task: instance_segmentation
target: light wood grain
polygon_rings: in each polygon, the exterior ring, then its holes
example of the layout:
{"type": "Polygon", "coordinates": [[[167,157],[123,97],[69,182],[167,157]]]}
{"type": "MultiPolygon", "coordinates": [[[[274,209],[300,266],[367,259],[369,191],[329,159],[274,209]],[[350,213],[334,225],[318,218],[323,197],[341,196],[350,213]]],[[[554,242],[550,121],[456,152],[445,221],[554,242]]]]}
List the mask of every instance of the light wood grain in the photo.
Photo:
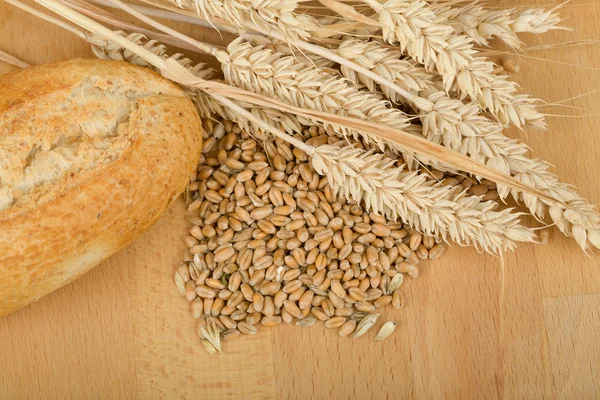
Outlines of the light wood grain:
{"type": "MultiPolygon", "coordinates": [[[[187,301],[180,297],[170,279],[183,250],[181,236],[186,230],[182,203],[177,204],[142,238],[77,281],[22,310],[0,320],[0,399],[195,399],[442,399],[598,399],[600,375],[598,341],[600,325],[600,263],[597,256],[587,257],[571,242],[554,231],[550,246],[524,246],[500,260],[465,248],[453,248],[441,259],[424,265],[420,278],[406,283],[407,308],[399,312],[385,309],[382,317],[399,321],[396,333],[380,345],[372,342],[375,331],[363,340],[339,339],[336,333],[320,326],[304,329],[285,325],[227,345],[223,356],[207,356],[199,343],[187,301]]],[[[514,76],[525,90],[552,103],[588,94],[563,104],[584,108],[580,110],[552,107],[548,111],[555,114],[592,114],[576,118],[549,117],[550,129],[546,132],[510,132],[530,144],[536,155],[552,162],[563,179],[574,184],[595,203],[600,203],[599,171],[600,127],[600,79],[600,44],[536,52],[530,55],[567,64],[520,58],[521,72],[514,76]]],[[[33,64],[91,55],[87,45],[71,35],[0,2],[0,49],[33,64]]],[[[600,38],[600,4],[567,5],[562,14],[576,31],[558,32],[526,39],[531,45],[600,38]]],[[[186,31],[199,37],[218,41],[216,33],[187,26],[186,31]]],[[[0,62],[0,73],[15,70],[0,62]]]]}
{"type": "Polygon", "coordinates": [[[543,305],[545,325],[547,330],[548,348],[550,356],[553,381],[556,397],[560,399],[583,398],[589,398],[596,399],[600,398],[600,376],[594,366],[600,366],[600,295],[580,295],[543,299],[543,305]],[[591,368],[579,368],[587,365],[591,368]]]}

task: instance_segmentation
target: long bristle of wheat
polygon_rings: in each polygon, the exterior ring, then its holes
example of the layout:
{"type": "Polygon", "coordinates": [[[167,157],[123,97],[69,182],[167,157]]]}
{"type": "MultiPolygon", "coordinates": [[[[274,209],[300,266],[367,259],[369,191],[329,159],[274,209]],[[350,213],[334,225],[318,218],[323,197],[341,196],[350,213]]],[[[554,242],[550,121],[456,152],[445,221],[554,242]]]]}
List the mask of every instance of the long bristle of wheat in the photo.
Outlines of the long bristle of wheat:
{"type": "Polygon", "coordinates": [[[318,173],[327,177],[333,190],[348,198],[364,202],[367,209],[394,219],[399,218],[420,231],[462,244],[475,246],[480,249],[493,253],[513,249],[516,241],[527,242],[535,242],[535,236],[532,230],[521,225],[519,221],[519,214],[508,210],[496,211],[497,203],[482,200],[478,197],[468,195],[464,192],[456,193],[453,188],[444,186],[422,174],[409,171],[384,155],[362,150],[341,143],[337,145],[323,145],[316,148],[311,160],[313,166],[318,173]]]}

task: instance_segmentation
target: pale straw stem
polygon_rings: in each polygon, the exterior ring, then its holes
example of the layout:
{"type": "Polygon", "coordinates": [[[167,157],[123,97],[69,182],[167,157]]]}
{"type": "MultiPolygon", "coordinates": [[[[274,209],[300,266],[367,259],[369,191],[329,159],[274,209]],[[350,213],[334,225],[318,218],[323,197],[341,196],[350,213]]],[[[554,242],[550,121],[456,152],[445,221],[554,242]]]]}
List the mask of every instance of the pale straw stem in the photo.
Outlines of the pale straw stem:
{"type": "Polygon", "coordinates": [[[19,59],[7,53],[0,50],[0,60],[20,68],[26,68],[30,66],[30,65],[19,59]]]}

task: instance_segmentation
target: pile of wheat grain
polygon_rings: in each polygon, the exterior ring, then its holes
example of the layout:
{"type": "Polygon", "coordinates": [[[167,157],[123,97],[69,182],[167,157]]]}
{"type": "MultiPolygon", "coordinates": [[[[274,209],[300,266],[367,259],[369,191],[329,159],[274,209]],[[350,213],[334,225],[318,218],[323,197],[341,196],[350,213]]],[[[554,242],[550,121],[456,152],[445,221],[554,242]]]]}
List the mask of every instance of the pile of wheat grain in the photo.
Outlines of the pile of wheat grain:
{"type": "MultiPolygon", "coordinates": [[[[193,317],[199,320],[199,333],[208,352],[221,352],[221,341],[233,340],[242,334],[256,334],[258,325],[270,327],[285,323],[308,327],[320,320],[329,328],[338,330],[340,336],[359,337],[374,325],[379,316],[378,309],[391,304],[399,310],[405,303],[399,289],[406,276],[418,278],[420,261],[439,258],[445,250],[444,244],[432,236],[425,236],[407,225],[364,210],[359,203],[335,194],[327,179],[318,175],[309,163],[307,153],[291,147],[283,140],[257,140],[228,119],[218,122],[206,120],[206,137],[195,180],[190,183],[187,216],[190,228],[183,240],[188,248],[184,262],[175,270],[174,279],[181,294],[190,300],[193,317]]],[[[473,194],[494,199],[498,195],[492,182],[475,183],[473,178],[430,171],[431,176],[456,194],[468,190],[473,194]]],[[[335,140],[320,127],[303,128],[302,139],[306,144],[331,143],[335,140]]],[[[377,340],[382,340],[391,334],[395,325],[393,321],[385,325],[377,340]]],[[[403,159],[397,159],[397,165],[402,165],[403,159]]]]}

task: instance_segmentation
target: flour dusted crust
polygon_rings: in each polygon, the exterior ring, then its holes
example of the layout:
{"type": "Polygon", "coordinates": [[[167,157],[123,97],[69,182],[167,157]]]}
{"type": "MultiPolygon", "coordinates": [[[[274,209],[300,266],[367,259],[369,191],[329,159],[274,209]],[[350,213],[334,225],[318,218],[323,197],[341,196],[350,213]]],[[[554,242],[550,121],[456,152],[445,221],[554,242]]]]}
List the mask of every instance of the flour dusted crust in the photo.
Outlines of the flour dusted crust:
{"type": "Polygon", "coordinates": [[[7,314],[70,282],[131,242],[149,228],[184,189],[196,166],[202,143],[201,123],[193,105],[180,89],[151,71],[121,62],[82,59],[29,68],[19,72],[0,76],[0,316],[7,314]]]}

